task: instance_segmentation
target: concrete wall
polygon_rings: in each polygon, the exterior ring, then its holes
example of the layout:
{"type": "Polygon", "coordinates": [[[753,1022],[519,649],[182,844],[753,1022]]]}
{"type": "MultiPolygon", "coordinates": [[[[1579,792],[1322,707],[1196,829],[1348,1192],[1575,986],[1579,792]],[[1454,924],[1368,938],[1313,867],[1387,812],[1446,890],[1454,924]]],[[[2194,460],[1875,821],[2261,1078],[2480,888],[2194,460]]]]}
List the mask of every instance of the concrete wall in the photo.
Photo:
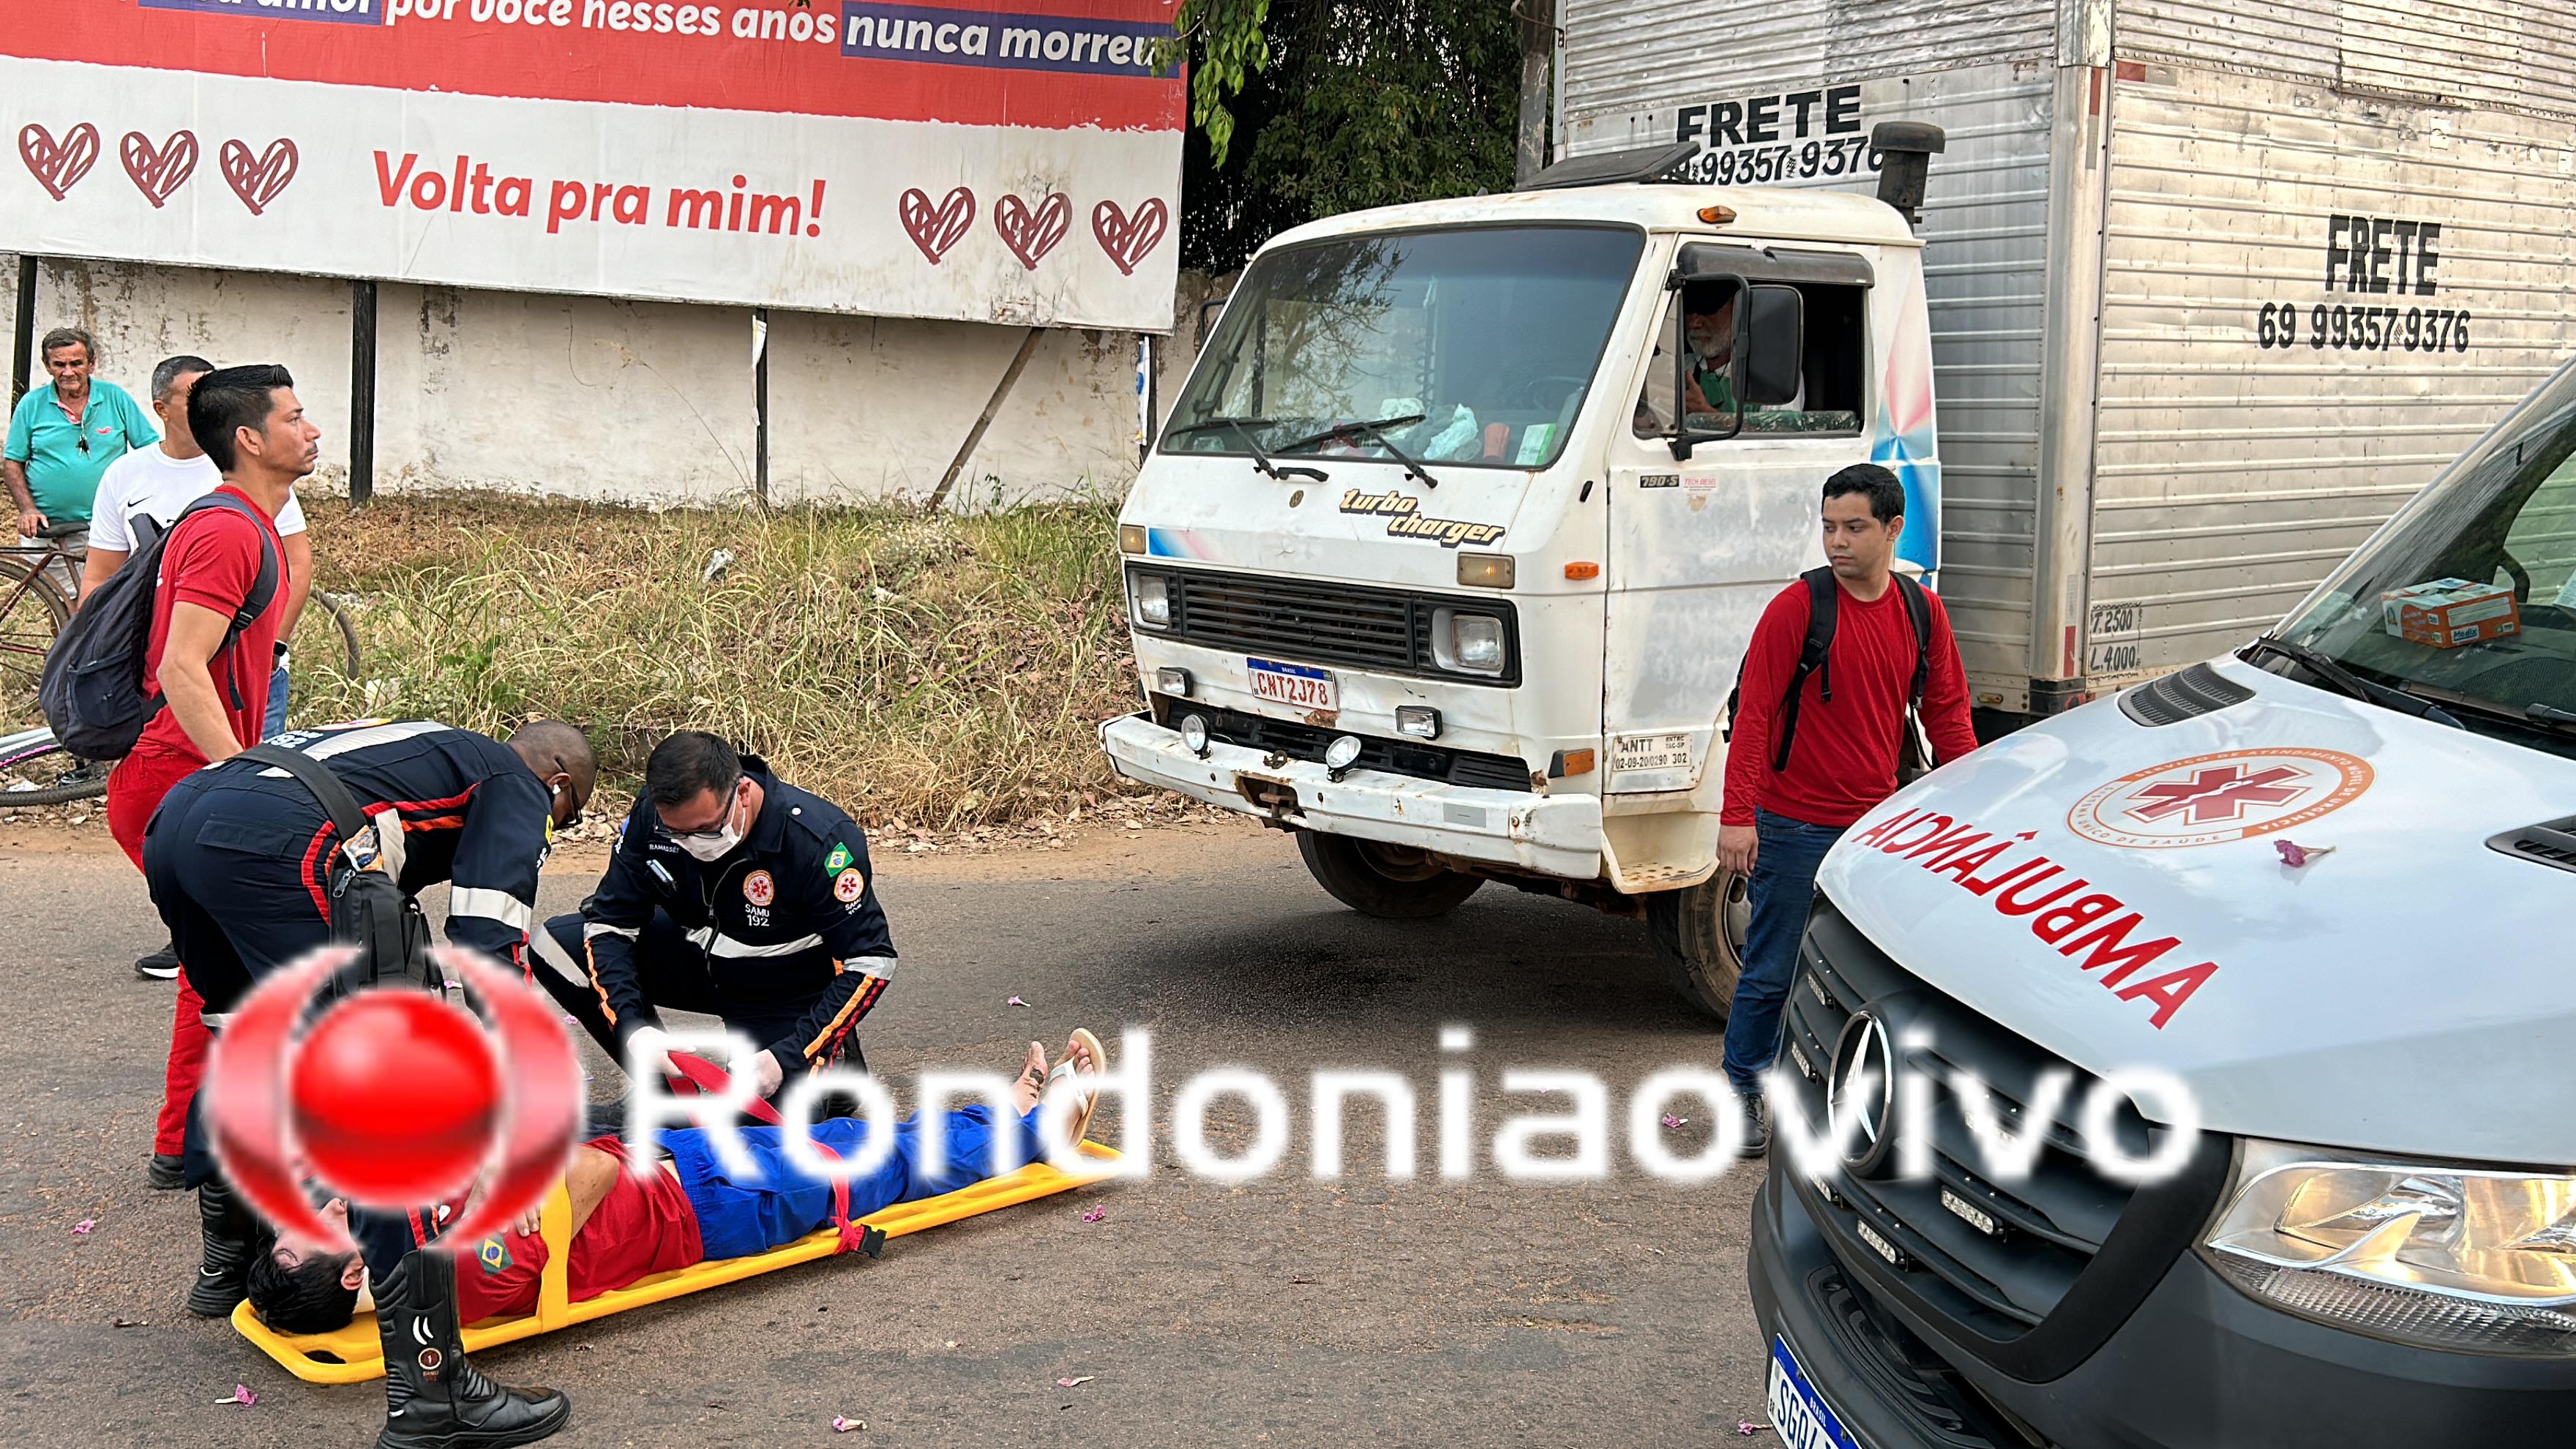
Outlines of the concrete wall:
{"type": "MultiPolygon", "coordinates": [[[[709,503],[752,496],[756,471],[753,318],[748,310],[390,284],[378,287],[377,489],[473,487],[647,503],[709,503]]],[[[1022,328],[773,311],[769,336],[770,496],[776,502],[925,498],[935,486],[1022,341],[1022,328]]],[[[102,375],[143,398],[151,367],[163,356],[192,351],[218,362],[283,362],[324,436],[320,488],[345,490],[349,427],[350,283],[329,278],[47,259],[40,263],[34,329],[81,325],[101,338],[102,375]]],[[[1122,490],[1136,469],[1135,333],[1048,331],[951,494],[960,507],[1122,490]]],[[[1186,375],[1205,279],[1184,276],[1174,333],[1156,343],[1163,401],[1186,375]]],[[[0,284],[0,329],[15,325],[16,290],[0,284]]],[[[14,277],[16,258],[0,253],[0,278],[14,277]]]]}

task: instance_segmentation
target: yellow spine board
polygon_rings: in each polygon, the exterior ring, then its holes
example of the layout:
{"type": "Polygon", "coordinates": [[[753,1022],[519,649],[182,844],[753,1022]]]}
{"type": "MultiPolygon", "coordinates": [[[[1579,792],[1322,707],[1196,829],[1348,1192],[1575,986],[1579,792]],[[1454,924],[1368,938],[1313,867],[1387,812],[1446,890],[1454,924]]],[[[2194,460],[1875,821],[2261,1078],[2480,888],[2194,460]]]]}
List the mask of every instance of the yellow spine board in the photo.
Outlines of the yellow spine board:
{"type": "MultiPolygon", "coordinates": [[[[839,1232],[830,1227],[756,1257],[704,1262],[646,1278],[577,1303],[569,1300],[570,1202],[560,1183],[541,1208],[541,1232],[548,1250],[535,1314],[489,1320],[463,1329],[463,1342],[469,1354],[631,1309],[679,1297],[835,1254],[839,1232]]],[[[891,1239],[1086,1186],[1114,1175],[1118,1152],[1087,1140],[1078,1149],[1090,1162],[1081,1172],[1067,1173],[1041,1161],[944,1195],[898,1204],[859,1220],[891,1239]]],[[[244,1302],[231,1314],[232,1327],[297,1378],[314,1384],[358,1383],[382,1376],[381,1350],[374,1315],[362,1312],[349,1325],[330,1333],[299,1335],[272,1332],[244,1302]]]]}

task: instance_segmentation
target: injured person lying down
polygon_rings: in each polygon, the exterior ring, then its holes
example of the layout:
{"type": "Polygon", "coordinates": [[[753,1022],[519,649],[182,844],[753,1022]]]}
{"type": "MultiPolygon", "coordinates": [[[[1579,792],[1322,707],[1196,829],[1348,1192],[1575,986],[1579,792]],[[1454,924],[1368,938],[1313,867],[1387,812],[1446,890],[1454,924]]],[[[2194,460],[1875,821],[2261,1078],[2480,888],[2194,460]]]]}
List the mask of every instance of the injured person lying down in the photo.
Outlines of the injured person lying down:
{"type": "MultiPolygon", "coordinates": [[[[759,1174],[747,1184],[733,1182],[701,1129],[664,1129],[659,1140],[670,1156],[645,1175],[627,1171],[629,1147],[611,1135],[579,1145],[564,1177],[573,1223],[567,1285],[571,1301],[585,1300],[653,1275],[705,1261],[757,1256],[836,1224],[833,1185],[799,1170],[784,1154],[778,1126],[737,1128],[759,1174]]],[[[1032,1042],[1011,1093],[1019,1117],[1004,1120],[980,1103],[895,1125],[895,1148],[876,1169],[848,1183],[846,1212],[853,1220],[895,1204],[945,1194],[991,1176],[998,1133],[1004,1162],[1042,1160],[1040,1102],[1054,1076],[1102,1071],[1096,1037],[1076,1031],[1052,1077],[1042,1045],[1032,1042]],[[944,1135],[945,1163],[931,1174],[924,1132],[944,1135]]],[[[331,1251],[262,1228],[251,1260],[247,1294],[256,1313],[275,1332],[306,1334],[336,1331],[373,1304],[364,1266],[355,1254],[331,1251]]],[[[548,1249],[532,1217],[516,1230],[457,1247],[456,1276],[459,1324],[534,1312],[548,1249]]],[[[871,1128],[864,1118],[828,1118],[813,1123],[809,1136],[836,1159],[858,1156],[871,1128]]],[[[1095,1097],[1081,1096],[1067,1118],[1070,1141],[1080,1142],[1095,1097]]],[[[345,1231],[346,1203],[334,1197],[322,1215],[345,1231]]]]}

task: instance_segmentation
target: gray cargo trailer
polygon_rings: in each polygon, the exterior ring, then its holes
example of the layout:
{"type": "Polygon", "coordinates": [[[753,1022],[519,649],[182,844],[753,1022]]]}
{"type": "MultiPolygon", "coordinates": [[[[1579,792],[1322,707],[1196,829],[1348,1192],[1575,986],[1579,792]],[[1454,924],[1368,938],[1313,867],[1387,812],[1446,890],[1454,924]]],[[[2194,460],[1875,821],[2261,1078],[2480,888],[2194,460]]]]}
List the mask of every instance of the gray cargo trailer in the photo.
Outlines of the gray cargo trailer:
{"type": "Polygon", "coordinates": [[[2406,498],[2576,346],[2576,4],[2555,0],[2385,5],[2357,0],[1751,0],[1721,8],[1663,0],[1565,0],[1557,133],[1568,156],[1695,139],[1700,180],[1870,190],[1869,128],[1903,118],[1946,128],[1924,213],[1942,484],[1940,587],[1958,628],[1979,706],[2038,715],[2204,658],[2269,626],[2406,498]]]}

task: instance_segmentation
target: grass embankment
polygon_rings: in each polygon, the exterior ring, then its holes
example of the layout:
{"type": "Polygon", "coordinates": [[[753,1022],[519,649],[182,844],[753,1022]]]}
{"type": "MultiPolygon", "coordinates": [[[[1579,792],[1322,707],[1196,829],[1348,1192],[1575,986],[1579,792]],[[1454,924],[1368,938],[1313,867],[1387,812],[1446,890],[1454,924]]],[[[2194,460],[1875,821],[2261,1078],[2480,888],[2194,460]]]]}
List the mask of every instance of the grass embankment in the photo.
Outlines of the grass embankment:
{"type": "MultiPolygon", "coordinates": [[[[1067,815],[1121,791],[1093,736],[1097,721],[1135,707],[1136,687],[1125,633],[1112,508],[1095,502],[941,518],[899,509],[653,511],[475,495],[383,498],[353,517],[327,505],[314,511],[318,587],[355,599],[366,664],[355,681],[308,653],[298,657],[298,721],[367,715],[435,718],[497,735],[532,717],[562,716],[588,728],[613,787],[631,788],[652,745],[674,727],[707,728],[762,753],[783,776],[838,802],[869,824],[944,831],[1067,815]],[[711,581],[704,577],[720,549],[734,557],[711,581]]],[[[624,800],[604,787],[600,807],[613,816],[624,800]]]]}

